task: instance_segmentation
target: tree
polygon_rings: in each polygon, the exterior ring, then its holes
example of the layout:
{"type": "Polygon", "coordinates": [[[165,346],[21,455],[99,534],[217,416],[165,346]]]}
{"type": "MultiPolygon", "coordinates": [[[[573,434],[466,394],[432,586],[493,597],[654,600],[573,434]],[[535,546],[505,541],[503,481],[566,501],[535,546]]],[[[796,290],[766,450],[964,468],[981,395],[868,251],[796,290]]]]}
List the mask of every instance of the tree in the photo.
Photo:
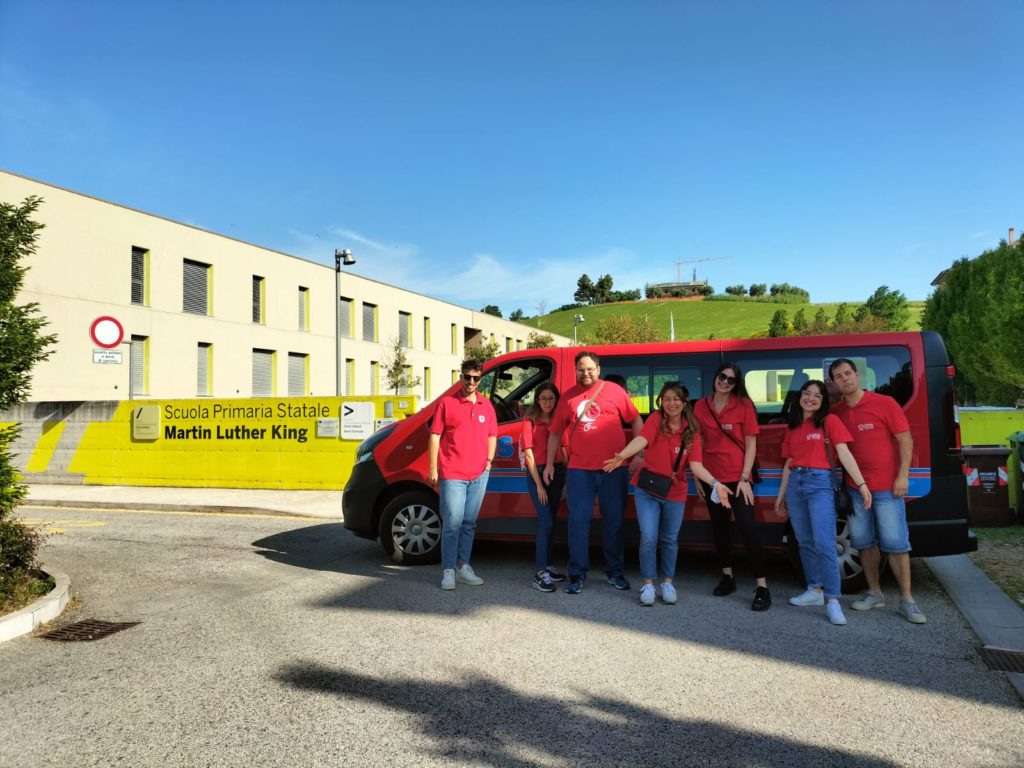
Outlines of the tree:
{"type": "Polygon", "coordinates": [[[480,311],[487,314],[501,318],[503,317],[502,313],[500,309],[497,305],[485,305],[480,311]]]}
{"type": "Polygon", "coordinates": [[[802,307],[794,315],[792,323],[793,331],[795,335],[807,335],[809,328],[809,324],[806,318],[805,311],[802,307]]]}
{"type": "Polygon", "coordinates": [[[577,289],[574,295],[574,300],[582,304],[590,304],[594,303],[594,293],[595,287],[590,277],[585,272],[578,280],[577,285],[577,289]]]}
{"type": "MultiPolygon", "coordinates": [[[[41,334],[48,321],[37,313],[37,303],[15,304],[28,268],[21,264],[37,250],[38,233],[44,226],[32,218],[42,202],[41,198],[32,196],[17,205],[0,202],[0,413],[24,401],[28,394],[33,366],[48,358],[57,336],[41,334]]],[[[19,474],[11,462],[9,447],[18,435],[17,426],[0,427],[0,604],[4,603],[15,587],[29,579],[30,572],[37,566],[36,554],[41,537],[13,516],[14,508],[24,499],[26,491],[19,474]]]]}
{"type": "Polygon", "coordinates": [[[476,346],[470,347],[471,356],[485,362],[493,358],[502,353],[501,344],[496,340],[492,340],[486,343],[482,343],[476,346]]]}
{"type": "Polygon", "coordinates": [[[764,296],[767,291],[767,284],[762,283],[751,284],[748,292],[751,297],[755,297],[764,296]]]}
{"type": "Polygon", "coordinates": [[[396,396],[401,394],[400,389],[410,389],[417,386],[422,382],[420,378],[412,375],[406,356],[406,350],[399,339],[394,338],[384,356],[384,373],[386,389],[393,390],[396,396]]]}
{"type": "Polygon", "coordinates": [[[848,307],[846,303],[841,303],[837,309],[834,317],[832,326],[834,333],[845,333],[845,328],[850,320],[848,307]]]}
{"type": "Polygon", "coordinates": [[[634,320],[631,316],[623,315],[611,315],[597,323],[594,335],[594,342],[602,344],[625,344],[664,341],[664,334],[651,323],[649,316],[645,315],[640,320],[634,320]]]}
{"type": "Polygon", "coordinates": [[[525,316],[523,309],[518,308],[512,312],[509,317],[509,320],[517,322],[522,320],[525,316]]]}
{"type": "Polygon", "coordinates": [[[737,296],[741,296],[745,295],[746,291],[745,286],[741,285],[734,285],[732,286],[728,286],[724,289],[726,294],[731,295],[737,296]]]}
{"type": "Polygon", "coordinates": [[[907,300],[904,294],[897,290],[889,290],[888,286],[883,285],[876,289],[872,296],[855,312],[854,320],[864,320],[869,314],[882,319],[884,328],[891,331],[905,330],[909,321],[909,309],[907,300]]]}
{"type": "Polygon", "coordinates": [[[827,315],[823,307],[819,307],[816,313],[813,321],[809,329],[809,335],[825,335],[829,333],[829,323],[827,315]]]}
{"type": "Polygon", "coordinates": [[[958,371],[979,402],[994,405],[1015,405],[1024,395],[1024,360],[1020,348],[1024,332],[1024,248],[1018,243],[1011,246],[1003,240],[996,249],[987,250],[973,260],[963,259],[956,262],[946,275],[945,285],[938,287],[927,300],[922,325],[926,329],[937,331],[943,336],[958,371]]]}
{"type": "Polygon", "coordinates": [[[613,279],[610,274],[605,274],[598,279],[594,286],[594,295],[592,303],[596,304],[607,303],[609,302],[613,286],[613,279]]]}
{"type": "Polygon", "coordinates": [[[789,329],[788,316],[785,310],[780,309],[775,312],[770,321],[768,329],[768,337],[783,337],[789,335],[789,329]]]}
{"type": "Polygon", "coordinates": [[[527,338],[527,349],[551,348],[555,346],[554,337],[550,334],[535,332],[531,332],[527,338]]]}

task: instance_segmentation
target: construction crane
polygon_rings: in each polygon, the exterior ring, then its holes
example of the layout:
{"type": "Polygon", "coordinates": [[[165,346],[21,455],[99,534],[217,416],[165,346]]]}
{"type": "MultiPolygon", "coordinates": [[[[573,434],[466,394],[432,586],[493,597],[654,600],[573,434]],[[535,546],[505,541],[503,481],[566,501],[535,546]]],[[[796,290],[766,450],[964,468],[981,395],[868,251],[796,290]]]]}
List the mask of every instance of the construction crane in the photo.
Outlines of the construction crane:
{"type": "MultiPolygon", "coordinates": [[[[676,270],[676,283],[681,283],[680,265],[685,264],[704,262],[731,259],[735,257],[727,256],[725,257],[710,257],[697,259],[683,260],[675,260],[676,270]]],[[[696,268],[694,268],[693,275],[693,282],[697,282],[696,273],[696,268]]]]}

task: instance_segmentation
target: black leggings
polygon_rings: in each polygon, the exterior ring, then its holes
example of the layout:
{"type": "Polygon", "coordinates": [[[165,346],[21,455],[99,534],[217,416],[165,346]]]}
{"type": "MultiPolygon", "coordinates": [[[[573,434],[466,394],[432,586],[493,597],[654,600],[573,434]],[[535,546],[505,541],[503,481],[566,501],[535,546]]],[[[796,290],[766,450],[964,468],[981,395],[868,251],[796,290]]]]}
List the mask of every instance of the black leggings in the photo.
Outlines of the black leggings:
{"type": "Polygon", "coordinates": [[[738,482],[724,483],[734,494],[728,497],[733,509],[727,509],[717,503],[711,501],[711,485],[701,482],[710,516],[715,548],[722,568],[732,568],[732,548],[731,519],[735,518],[736,527],[744,543],[749,561],[754,571],[755,578],[765,578],[765,569],[760,536],[755,519],[755,509],[753,505],[748,504],[741,494],[737,493],[738,482]]]}

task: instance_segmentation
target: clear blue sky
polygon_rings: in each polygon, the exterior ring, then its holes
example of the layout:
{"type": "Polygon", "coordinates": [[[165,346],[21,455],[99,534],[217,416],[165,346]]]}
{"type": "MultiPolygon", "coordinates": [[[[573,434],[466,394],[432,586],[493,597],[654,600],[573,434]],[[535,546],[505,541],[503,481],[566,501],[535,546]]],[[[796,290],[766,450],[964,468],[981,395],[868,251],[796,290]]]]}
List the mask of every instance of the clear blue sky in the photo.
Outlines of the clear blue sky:
{"type": "Polygon", "coordinates": [[[0,168],[325,263],[332,263],[335,247],[352,248],[361,274],[476,308],[492,303],[533,314],[542,299],[550,308],[571,300],[578,275],[611,273],[618,289],[674,279],[676,259],[721,259],[683,267],[715,285],[786,282],[806,287],[815,301],[863,300],[881,283],[923,300],[933,277],[955,259],[995,246],[1011,226],[1024,231],[1024,66],[1021,61],[1024,4],[1018,1],[712,2],[260,2],[0,0],[0,168]]]}

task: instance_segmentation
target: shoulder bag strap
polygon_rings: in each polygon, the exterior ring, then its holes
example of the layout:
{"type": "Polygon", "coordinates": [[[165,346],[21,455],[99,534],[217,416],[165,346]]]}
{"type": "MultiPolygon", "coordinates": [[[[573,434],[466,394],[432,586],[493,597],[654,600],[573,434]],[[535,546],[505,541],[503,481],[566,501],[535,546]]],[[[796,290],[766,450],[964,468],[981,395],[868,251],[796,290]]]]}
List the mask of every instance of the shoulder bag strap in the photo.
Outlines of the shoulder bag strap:
{"type": "Polygon", "coordinates": [[[722,424],[715,411],[712,398],[710,396],[705,400],[709,411],[722,432],[735,444],[742,450],[744,451],[747,449],[740,442],[731,432],[724,430],[722,424]]]}
{"type": "Polygon", "coordinates": [[[584,407],[580,413],[578,413],[570,429],[569,438],[570,441],[578,424],[581,419],[581,415],[586,413],[596,400],[604,386],[605,382],[603,380],[592,397],[588,399],[584,407]]]}

